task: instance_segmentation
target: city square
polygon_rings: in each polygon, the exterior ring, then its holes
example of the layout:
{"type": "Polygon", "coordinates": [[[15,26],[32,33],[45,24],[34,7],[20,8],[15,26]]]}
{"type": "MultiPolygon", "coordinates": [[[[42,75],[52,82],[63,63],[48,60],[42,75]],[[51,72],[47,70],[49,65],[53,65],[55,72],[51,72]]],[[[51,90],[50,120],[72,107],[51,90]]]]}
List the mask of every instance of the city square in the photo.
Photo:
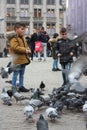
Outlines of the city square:
{"type": "Polygon", "coordinates": [[[87,0],[0,0],[0,84],[0,130],[44,130],[37,128],[37,122],[41,113],[48,123],[48,129],[43,129],[46,130],[87,130],[87,106],[85,112],[83,112],[83,104],[87,105],[87,5],[87,0]],[[57,115],[60,118],[55,118],[55,120],[51,120],[51,115],[49,119],[45,110],[50,107],[56,110],[57,115]],[[28,119],[24,111],[27,105],[33,106],[33,120],[32,116],[28,119]],[[12,93],[11,104],[8,104],[9,101],[5,100],[4,94],[1,90],[6,90],[6,95],[9,89],[12,93]],[[34,105],[29,104],[32,99],[37,99],[42,102],[42,105],[36,110],[34,105]],[[61,102],[63,111],[58,111],[58,107],[54,107],[57,101],[61,102]],[[42,81],[45,85],[44,91],[39,87],[42,81]],[[36,91],[41,91],[43,95],[34,95],[36,91]],[[43,100],[46,95],[48,98],[47,103],[43,100]],[[19,98],[15,96],[17,92],[19,96],[19,98]],[[20,100],[20,94],[24,98],[20,100]],[[10,69],[11,65],[16,66],[10,69]],[[13,69],[17,66],[18,64],[19,68],[13,69]],[[61,100],[65,97],[64,101],[61,100]],[[11,63],[7,66],[10,61],[11,63]],[[76,90],[74,92],[71,90],[76,90]],[[19,74],[19,78],[17,77],[19,74]],[[70,89],[66,89],[70,87],[70,89]]]}
{"type": "MultiPolygon", "coordinates": [[[[54,122],[52,122],[47,118],[45,113],[46,107],[43,107],[39,109],[37,114],[34,114],[35,123],[29,123],[26,119],[25,115],[24,115],[23,111],[25,104],[26,100],[16,103],[15,99],[13,97],[12,99],[12,106],[10,106],[4,105],[2,101],[0,99],[0,116],[1,114],[0,122],[1,130],[25,130],[29,129],[32,130],[36,130],[36,123],[39,117],[40,113],[42,113],[47,121],[48,121],[49,129],[50,130],[54,130],[52,129],[58,130],[56,129],[63,130],[85,130],[86,128],[86,123],[83,112],[79,112],[72,110],[74,111],[64,109],[63,114],[62,113],[61,118],[58,119],[54,122]]],[[[42,80],[45,84],[46,85],[44,93],[47,94],[51,93],[53,88],[57,88],[61,86],[62,82],[61,71],[53,72],[52,69],[52,58],[47,58],[47,60],[45,63],[44,61],[38,62],[37,58],[34,58],[34,61],[31,62],[30,65],[28,65],[26,69],[25,76],[24,84],[26,87],[27,88],[38,88],[40,84],[40,83],[42,80]]],[[[2,90],[2,88],[11,89],[11,85],[10,85],[4,82],[7,80],[11,80],[12,76],[12,74],[6,79],[2,79],[0,76],[1,85],[0,90],[0,94],[2,90]]],[[[1,61],[0,65],[0,69],[2,67],[6,67],[7,64],[10,60],[10,58],[1,58],[0,61],[1,61]]],[[[85,85],[87,84],[86,76],[83,76],[81,79],[81,83],[85,85]]],[[[20,93],[26,96],[29,96],[31,92],[27,92],[29,93],[20,93]]],[[[61,68],[60,64],[59,67],[61,68]]]]}

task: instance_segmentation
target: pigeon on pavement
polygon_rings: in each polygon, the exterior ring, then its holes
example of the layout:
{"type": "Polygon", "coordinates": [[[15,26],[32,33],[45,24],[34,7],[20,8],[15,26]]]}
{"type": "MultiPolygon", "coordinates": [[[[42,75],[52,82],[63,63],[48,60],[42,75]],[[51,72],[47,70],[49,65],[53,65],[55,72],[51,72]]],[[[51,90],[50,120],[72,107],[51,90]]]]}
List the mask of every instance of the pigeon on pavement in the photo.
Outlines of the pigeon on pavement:
{"type": "Polygon", "coordinates": [[[29,100],[31,98],[27,97],[26,97],[22,95],[18,92],[17,91],[15,87],[12,87],[13,91],[12,89],[13,93],[13,97],[15,98],[16,102],[21,101],[27,99],[29,100]]]}
{"type": "Polygon", "coordinates": [[[45,83],[42,81],[41,80],[40,87],[41,91],[43,91],[45,87],[45,83]]]}
{"type": "Polygon", "coordinates": [[[3,101],[3,104],[10,106],[12,105],[10,98],[7,93],[4,87],[0,96],[2,101],[3,101]]]}
{"type": "Polygon", "coordinates": [[[41,113],[39,119],[36,124],[37,130],[49,130],[48,126],[48,122],[44,119],[44,117],[41,113]]]}
{"type": "Polygon", "coordinates": [[[56,108],[50,107],[46,109],[46,114],[49,119],[51,119],[51,121],[53,121],[57,118],[61,118],[60,117],[57,112],[56,108]]]}
{"type": "Polygon", "coordinates": [[[34,112],[34,108],[30,105],[28,105],[24,107],[24,113],[26,116],[26,120],[32,120],[30,121],[34,122],[33,118],[34,112]]]}

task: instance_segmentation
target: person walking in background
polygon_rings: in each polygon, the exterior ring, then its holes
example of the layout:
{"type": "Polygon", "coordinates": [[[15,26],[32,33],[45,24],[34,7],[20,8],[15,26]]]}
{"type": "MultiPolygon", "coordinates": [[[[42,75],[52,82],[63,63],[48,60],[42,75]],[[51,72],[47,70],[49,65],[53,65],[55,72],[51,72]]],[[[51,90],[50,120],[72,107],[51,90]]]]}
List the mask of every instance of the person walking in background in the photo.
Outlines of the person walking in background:
{"type": "MultiPolygon", "coordinates": [[[[74,48],[70,45],[70,41],[72,41],[68,38],[67,37],[67,32],[66,28],[63,27],[60,32],[61,38],[57,40],[59,41],[56,42],[56,52],[58,57],[60,57],[60,62],[62,69],[70,70],[71,64],[73,61],[74,52],[74,48]]],[[[66,85],[66,84],[68,80],[66,75],[62,70],[63,82],[62,86],[66,85]]]]}
{"type": "MultiPolygon", "coordinates": [[[[79,50],[78,52],[79,48],[79,43],[76,43],[75,46],[75,57],[78,58],[79,54],[79,50]]],[[[78,37],[77,33],[74,33],[73,39],[77,38],[78,37]]]]}
{"type": "Polygon", "coordinates": [[[42,27],[39,33],[39,41],[43,42],[42,43],[43,53],[43,59],[44,57],[43,61],[46,61],[47,53],[47,43],[49,39],[49,37],[47,33],[44,29],[44,27],[42,27]]]}
{"type": "Polygon", "coordinates": [[[33,34],[31,35],[30,42],[31,54],[31,60],[33,60],[35,48],[35,43],[38,39],[38,37],[36,29],[33,29],[33,34]]]}
{"type": "Polygon", "coordinates": [[[7,57],[8,55],[8,50],[6,46],[3,51],[4,55],[4,57],[7,57]]]}
{"type": "Polygon", "coordinates": [[[52,52],[53,61],[52,70],[53,71],[61,71],[58,67],[58,57],[56,53],[56,50],[55,45],[58,39],[58,35],[59,37],[58,33],[54,33],[53,38],[50,38],[49,40],[52,50],[51,48],[52,52]]]}
{"type": "Polygon", "coordinates": [[[18,74],[19,76],[19,92],[27,92],[30,90],[24,87],[24,76],[26,64],[27,66],[30,62],[29,56],[29,52],[30,54],[31,52],[30,48],[29,48],[25,38],[24,39],[25,24],[18,22],[16,23],[15,24],[14,29],[16,34],[11,38],[9,40],[9,48],[10,52],[13,57],[13,64],[16,64],[14,65],[19,64],[20,66],[20,68],[18,68],[13,71],[12,84],[12,90],[16,89],[16,84],[18,74]]]}

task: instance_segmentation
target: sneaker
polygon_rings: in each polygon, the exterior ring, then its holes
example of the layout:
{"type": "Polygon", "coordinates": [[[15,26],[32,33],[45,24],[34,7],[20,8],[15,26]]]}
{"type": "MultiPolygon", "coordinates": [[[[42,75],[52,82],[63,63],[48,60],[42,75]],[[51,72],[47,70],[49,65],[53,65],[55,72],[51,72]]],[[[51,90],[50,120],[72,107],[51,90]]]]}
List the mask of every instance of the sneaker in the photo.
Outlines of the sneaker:
{"type": "Polygon", "coordinates": [[[61,69],[57,68],[56,71],[61,71],[61,69]]]}
{"type": "Polygon", "coordinates": [[[24,87],[20,87],[19,90],[19,92],[29,92],[29,89],[27,89],[24,87]]]}
{"type": "Polygon", "coordinates": [[[67,85],[66,84],[65,81],[62,85],[63,86],[67,85]]]}
{"type": "Polygon", "coordinates": [[[56,71],[55,67],[54,69],[53,67],[52,71],[56,71]]]}

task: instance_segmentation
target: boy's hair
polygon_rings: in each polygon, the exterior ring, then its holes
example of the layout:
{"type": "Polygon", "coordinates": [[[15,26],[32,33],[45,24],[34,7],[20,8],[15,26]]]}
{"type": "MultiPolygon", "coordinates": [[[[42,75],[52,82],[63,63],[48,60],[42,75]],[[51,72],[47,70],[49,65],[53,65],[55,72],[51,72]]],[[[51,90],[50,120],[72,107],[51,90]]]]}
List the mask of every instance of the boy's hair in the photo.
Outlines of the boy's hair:
{"type": "Polygon", "coordinates": [[[64,28],[61,28],[60,33],[65,33],[67,31],[66,28],[62,27],[64,28]]]}
{"type": "Polygon", "coordinates": [[[20,22],[16,22],[14,26],[14,31],[16,28],[25,27],[27,26],[25,24],[20,22]]]}
{"type": "Polygon", "coordinates": [[[58,33],[54,33],[53,36],[53,38],[55,38],[59,36],[59,34],[58,33]]]}

